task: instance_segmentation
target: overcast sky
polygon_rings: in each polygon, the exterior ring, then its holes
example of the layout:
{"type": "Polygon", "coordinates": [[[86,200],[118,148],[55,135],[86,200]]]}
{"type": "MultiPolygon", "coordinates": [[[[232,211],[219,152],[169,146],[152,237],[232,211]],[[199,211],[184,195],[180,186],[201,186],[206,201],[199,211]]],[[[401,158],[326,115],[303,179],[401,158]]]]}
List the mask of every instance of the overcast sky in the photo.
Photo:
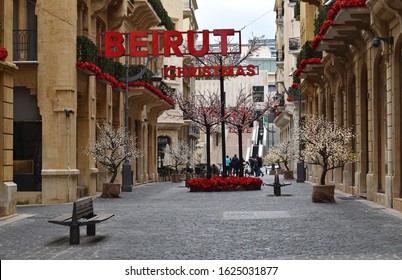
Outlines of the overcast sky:
{"type": "Polygon", "coordinates": [[[218,29],[227,29],[231,28],[237,30],[241,30],[241,34],[243,43],[247,42],[253,35],[258,37],[265,36],[265,38],[274,39],[276,27],[275,22],[276,15],[274,11],[273,12],[275,0],[197,0],[198,8],[195,12],[200,31],[205,29],[209,30],[218,29]]]}

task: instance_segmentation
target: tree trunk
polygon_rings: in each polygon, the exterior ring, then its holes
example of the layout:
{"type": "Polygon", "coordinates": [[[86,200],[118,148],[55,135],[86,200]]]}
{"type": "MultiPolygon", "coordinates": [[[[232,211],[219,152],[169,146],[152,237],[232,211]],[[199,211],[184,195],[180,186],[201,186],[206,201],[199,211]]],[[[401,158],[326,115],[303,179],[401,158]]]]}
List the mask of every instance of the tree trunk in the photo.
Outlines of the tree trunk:
{"type": "Polygon", "coordinates": [[[321,173],[320,183],[321,185],[325,185],[325,181],[326,175],[328,170],[327,170],[326,166],[323,166],[322,175],[321,173]]]}
{"type": "Polygon", "coordinates": [[[117,176],[118,167],[117,169],[116,167],[112,173],[112,176],[109,183],[114,183],[115,180],[117,176]]]}
{"type": "Polygon", "coordinates": [[[244,175],[244,170],[243,161],[244,163],[242,148],[242,128],[240,127],[238,127],[238,145],[239,151],[238,149],[239,159],[239,177],[243,177],[244,175]]]}
{"type": "Polygon", "coordinates": [[[211,166],[210,149],[210,128],[208,125],[206,128],[206,139],[207,149],[206,153],[207,159],[207,171],[206,178],[209,179],[212,177],[211,173],[211,166]]]}

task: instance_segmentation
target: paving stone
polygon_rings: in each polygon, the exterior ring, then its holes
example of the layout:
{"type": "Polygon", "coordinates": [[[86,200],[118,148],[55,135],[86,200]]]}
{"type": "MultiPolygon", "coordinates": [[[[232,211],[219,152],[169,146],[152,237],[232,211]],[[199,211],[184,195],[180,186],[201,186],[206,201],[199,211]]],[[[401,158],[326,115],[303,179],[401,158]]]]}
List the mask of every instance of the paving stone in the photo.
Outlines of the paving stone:
{"type": "MultiPolygon", "coordinates": [[[[316,204],[311,202],[311,184],[292,181],[292,185],[282,189],[282,196],[273,196],[273,188],[264,186],[261,191],[205,193],[192,193],[183,187],[184,183],[161,182],[137,187],[132,192],[122,193],[121,198],[115,199],[94,198],[94,212],[115,213],[114,217],[98,225],[96,237],[85,236],[85,228],[81,228],[81,244],[73,246],[69,244],[69,228],[55,225],[46,222],[50,218],[71,211],[72,204],[37,206],[30,205],[18,206],[18,217],[0,220],[0,259],[143,259],[174,259],[302,259],[402,259],[402,213],[359,198],[357,199],[336,191],[336,204],[316,204]]],[[[264,183],[273,183],[273,176],[263,176],[264,183]]]]}

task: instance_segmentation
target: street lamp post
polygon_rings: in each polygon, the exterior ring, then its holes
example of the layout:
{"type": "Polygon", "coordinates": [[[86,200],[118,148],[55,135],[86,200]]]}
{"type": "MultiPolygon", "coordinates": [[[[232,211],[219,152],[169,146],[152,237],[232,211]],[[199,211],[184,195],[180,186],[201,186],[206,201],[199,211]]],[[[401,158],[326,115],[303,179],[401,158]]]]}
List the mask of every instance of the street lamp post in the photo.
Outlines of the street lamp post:
{"type": "MultiPolygon", "coordinates": [[[[299,138],[299,160],[297,164],[297,177],[296,181],[299,182],[304,182],[305,180],[305,175],[304,160],[300,159],[302,158],[301,153],[302,149],[302,145],[300,137],[299,138]]],[[[301,99],[302,101],[301,94],[300,92],[299,95],[299,133],[301,133],[300,128],[301,130],[301,122],[302,124],[301,116],[302,104],[301,99]]]]}
{"type": "MultiPolygon", "coordinates": [[[[126,56],[125,61],[125,76],[124,80],[125,84],[124,101],[124,117],[125,137],[126,135],[125,144],[125,153],[128,154],[129,144],[129,136],[128,138],[129,132],[129,106],[128,99],[129,83],[137,80],[141,78],[144,74],[148,68],[150,60],[153,58],[148,56],[145,67],[137,74],[133,77],[129,77],[129,71],[128,56],[126,56]]],[[[132,178],[133,180],[130,161],[126,158],[122,166],[122,192],[132,192],[132,178]]],[[[152,81],[160,82],[163,77],[152,76],[152,81]]]]}
{"type": "Polygon", "coordinates": [[[225,122],[224,117],[225,115],[226,97],[224,89],[224,78],[222,70],[223,66],[222,57],[220,57],[220,82],[221,112],[221,118],[222,141],[221,139],[222,145],[222,173],[222,177],[227,177],[226,158],[226,150],[225,129],[225,122]]]}

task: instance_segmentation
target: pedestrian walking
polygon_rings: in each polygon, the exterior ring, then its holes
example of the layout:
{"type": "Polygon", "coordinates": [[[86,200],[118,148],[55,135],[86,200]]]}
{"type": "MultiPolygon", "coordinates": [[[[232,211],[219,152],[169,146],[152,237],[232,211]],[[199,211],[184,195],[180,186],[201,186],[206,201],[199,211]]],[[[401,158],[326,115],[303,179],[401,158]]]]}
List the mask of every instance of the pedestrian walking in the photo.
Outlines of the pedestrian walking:
{"type": "Polygon", "coordinates": [[[226,168],[227,172],[227,175],[231,175],[232,171],[231,168],[231,160],[229,156],[227,155],[226,154],[225,163],[226,168]]]}
{"type": "Polygon", "coordinates": [[[231,162],[231,166],[233,171],[233,175],[238,176],[239,174],[239,159],[236,154],[235,154],[232,159],[231,162]]]}

